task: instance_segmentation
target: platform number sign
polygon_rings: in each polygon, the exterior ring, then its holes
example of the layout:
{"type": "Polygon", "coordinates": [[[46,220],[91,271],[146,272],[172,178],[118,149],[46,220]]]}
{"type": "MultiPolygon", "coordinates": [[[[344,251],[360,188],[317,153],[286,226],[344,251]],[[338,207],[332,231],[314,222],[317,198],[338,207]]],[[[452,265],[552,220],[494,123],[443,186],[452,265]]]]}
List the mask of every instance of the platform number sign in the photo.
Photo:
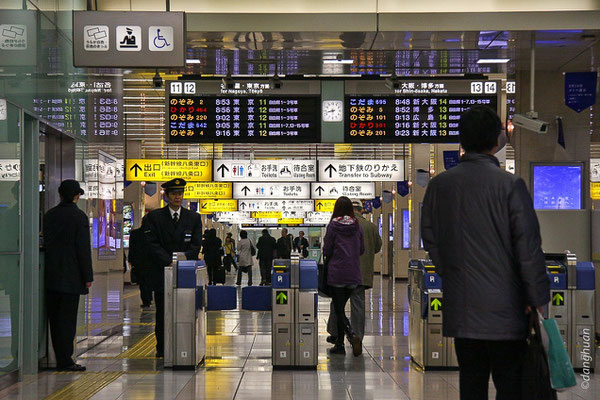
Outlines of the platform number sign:
{"type": "Polygon", "coordinates": [[[471,93],[474,94],[482,94],[483,92],[483,83],[481,82],[471,82],[471,93]]]}
{"type": "Polygon", "coordinates": [[[516,92],[516,82],[514,81],[507,81],[506,84],[506,93],[509,94],[515,94],[516,92]]]}
{"type": "Polygon", "coordinates": [[[486,94],[495,94],[497,91],[497,82],[489,81],[491,82],[485,82],[484,86],[484,90],[486,94]]]}
{"type": "Polygon", "coordinates": [[[183,92],[183,82],[171,82],[170,87],[170,93],[173,94],[182,94],[183,92]]]}
{"type": "Polygon", "coordinates": [[[195,94],[196,92],[196,82],[184,82],[184,86],[183,88],[184,94],[195,94]]]}

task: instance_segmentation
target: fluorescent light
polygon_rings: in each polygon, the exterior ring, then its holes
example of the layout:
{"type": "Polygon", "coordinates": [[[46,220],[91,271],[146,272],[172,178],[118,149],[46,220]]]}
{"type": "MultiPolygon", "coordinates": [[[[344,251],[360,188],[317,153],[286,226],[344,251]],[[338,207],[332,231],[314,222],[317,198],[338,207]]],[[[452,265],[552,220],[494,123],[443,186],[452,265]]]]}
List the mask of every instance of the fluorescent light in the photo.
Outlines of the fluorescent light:
{"type": "Polygon", "coordinates": [[[186,64],[200,64],[200,60],[198,59],[186,59],[186,64]]]}
{"type": "Polygon", "coordinates": [[[479,59],[477,62],[477,64],[505,64],[509,62],[511,60],[509,59],[506,58],[502,59],[479,59]]]}
{"type": "Polygon", "coordinates": [[[322,60],[323,64],[353,64],[355,60],[351,59],[324,59],[322,60]]]}

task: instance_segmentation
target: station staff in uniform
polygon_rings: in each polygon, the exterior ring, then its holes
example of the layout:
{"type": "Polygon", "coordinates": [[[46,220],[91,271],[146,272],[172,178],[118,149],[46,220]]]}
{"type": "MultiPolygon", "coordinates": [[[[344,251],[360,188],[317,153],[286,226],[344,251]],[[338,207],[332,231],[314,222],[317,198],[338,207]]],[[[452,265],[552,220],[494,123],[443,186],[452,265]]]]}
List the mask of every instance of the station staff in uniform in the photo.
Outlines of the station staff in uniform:
{"type": "Polygon", "coordinates": [[[149,252],[153,261],[150,267],[150,278],[156,306],[156,322],[155,331],[157,342],[156,357],[163,357],[164,353],[164,268],[172,263],[173,253],[179,253],[180,259],[197,260],[202,243],[202,224],[200,215],[181,206],[183,199],[183,194],[186,183],[184,179],[174,179],[161,185],[165,192],[165,196],[168,203],[166,207],[152,211],[145,216],[143,228],[149,252]]]}

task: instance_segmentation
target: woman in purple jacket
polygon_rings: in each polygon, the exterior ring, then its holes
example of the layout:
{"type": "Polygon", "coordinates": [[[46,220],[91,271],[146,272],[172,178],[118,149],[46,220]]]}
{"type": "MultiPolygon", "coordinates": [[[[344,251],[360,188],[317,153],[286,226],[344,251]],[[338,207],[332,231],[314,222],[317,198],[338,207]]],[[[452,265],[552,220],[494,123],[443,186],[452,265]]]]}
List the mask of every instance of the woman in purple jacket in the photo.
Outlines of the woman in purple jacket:
{"type": "MultiPolygon", "coordinates": [[[[342,196],[336,201],[333,213],[324,238],[323,255],[328,258],[328,271],[327,278],[337,319],[338,332],[345,332],[352,345],[354,356],[362,354],[362,345],[361,340],[353,331],[344,310],[353,290],[362,283],[362,278],[359,261],[360,257],[364,252],[363,232],[354,214],[352,203],[348,197],[342,196]]],[[[338,334],[335,345],[330,350],[330,354],[345,354],[344,341],[344,334],[338,334]]]]}

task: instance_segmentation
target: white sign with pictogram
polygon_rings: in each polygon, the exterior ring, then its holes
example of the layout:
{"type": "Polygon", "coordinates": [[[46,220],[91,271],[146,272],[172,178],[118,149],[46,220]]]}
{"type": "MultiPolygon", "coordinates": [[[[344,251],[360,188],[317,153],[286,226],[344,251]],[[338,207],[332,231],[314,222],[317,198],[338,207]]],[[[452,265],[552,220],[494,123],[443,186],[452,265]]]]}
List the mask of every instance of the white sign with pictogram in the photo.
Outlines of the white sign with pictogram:
{"type": "Polygon", "coordinates": [[[356,181],[404,181],[404,160],[342,160],[332,159],[330,160],[319,160],[319,181],[333,182],[356,181]]]}
{"type": "Polygon", "coordinates": [[[304,182],[316,181],[316,160],[214,160],[214,181],[255,182],[304,182]]]}
{"type": "Polygon", "coordinates": [[[273,199],[269,200],[239,200],[238,205],[238,211],[279,211],[283,212],[288,211],[306,212],[314,210],[314,201],[310,200],[300,200],[273,199]]]}
{"type": "Polygon", "coordinates": [[[255,222],[255,218],[251,218],[250,212],[217,212],[214,217],[215,221],[223,223],[238,224],[250,224],[255,222]]]}
{"type": "Polygon", "coordinates": [[[20,159],[2,159],[0,162],[0,181],[20,181],[20,159]]]}
{"type": "Polygon", "coordinates": [[[345,196],[354,199],[369,199],[375,197],[375,186],[374,182],[342,182],[338,183],[318,182],[311,183],[311,198],[316,199],[336,199],[341,196],[345,196]]]}
{"type": "Polygon", "coordinates": [[[233,196],[237,199],[270,199],[275,198],[288,199],[310,199],[310,183],[248,183],[234,182],[233,187],[233,196]]]}
{"type": "Polygon", "coordinates": [[[306,213],[306,218],[305,216],[304,223],[307,224],[311,224],[320,225],[327,224],[330,222],[332,214],[331,212],[324,212],[312,211],[314,212],[310,212],[306,213]]]}

